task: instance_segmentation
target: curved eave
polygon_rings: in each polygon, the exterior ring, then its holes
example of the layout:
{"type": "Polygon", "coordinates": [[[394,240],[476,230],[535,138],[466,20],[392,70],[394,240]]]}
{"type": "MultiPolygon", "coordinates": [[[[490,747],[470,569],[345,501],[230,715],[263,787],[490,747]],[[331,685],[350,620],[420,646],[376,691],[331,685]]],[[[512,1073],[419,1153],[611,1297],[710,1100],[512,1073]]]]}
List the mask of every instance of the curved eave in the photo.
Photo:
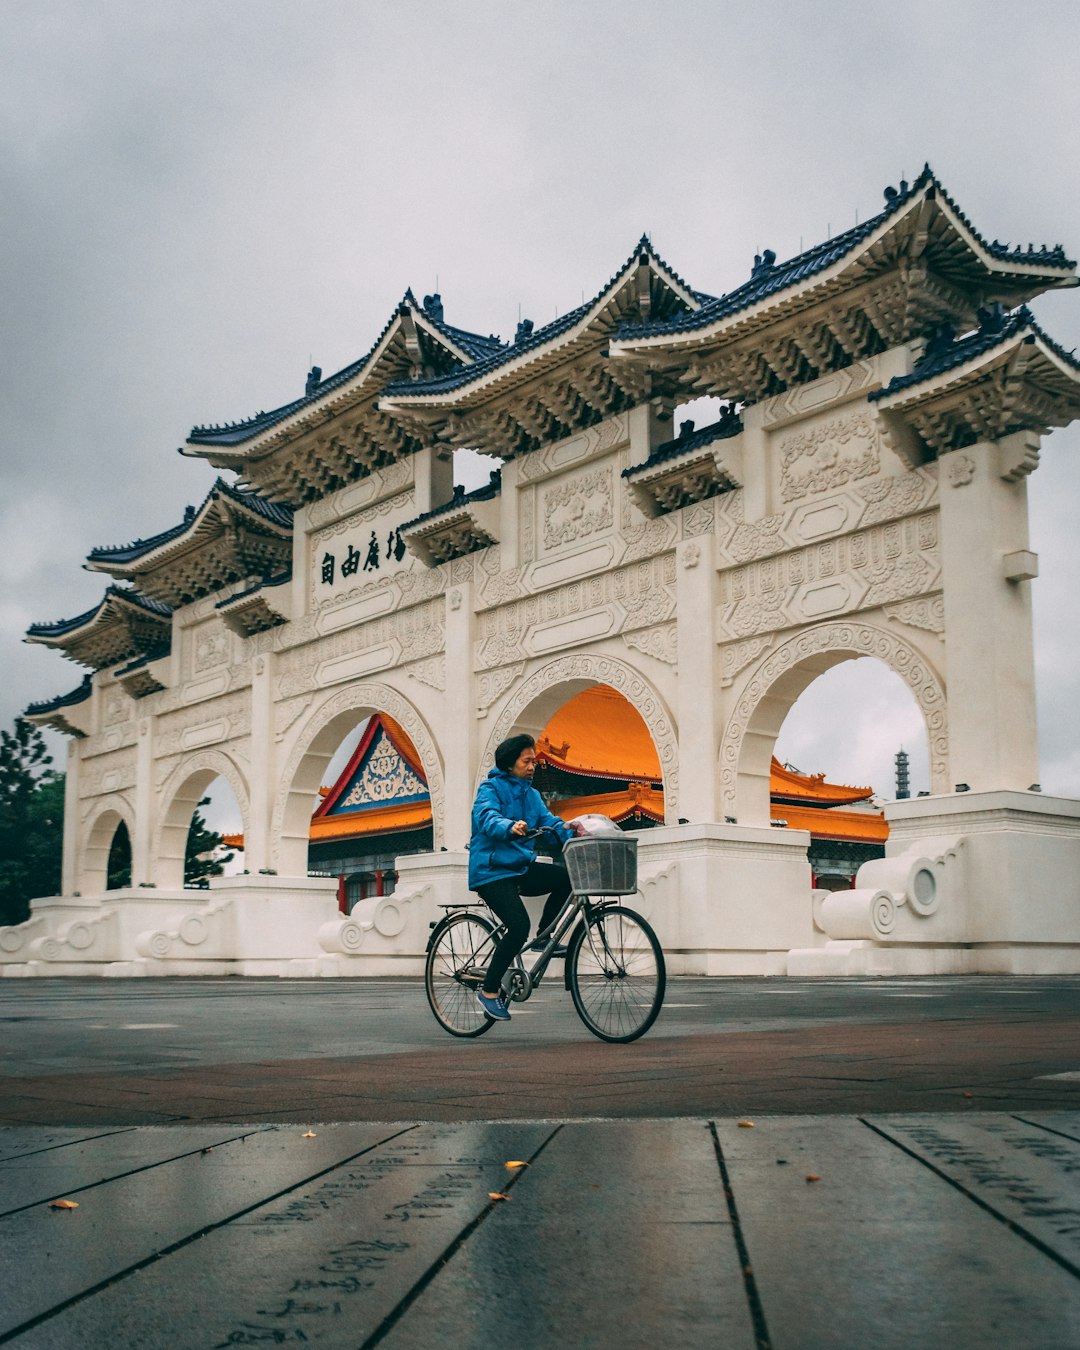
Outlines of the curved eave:
{"type": "Polygon", "coordinates": [[[62,620],[52,624],[34,624],[27,629],[24,641],[56,646],[65,646],[77,641],[89,634],[109,617],[109,611],[114,607],[128,607],[133,610],[140,620],[158,621],[164,626],[169,626],[171,618],[168,608],[134,595],[125,594],[115,588],[110,588],[97,606],[70,620],[62,620]]]}
{"type": "MultiPolygon", "coordinates": [[[[993,371],[1007,365],[1024,345],[1034,346],[1040,364],[1037,383],[1050,386],[1057,397],[1073,398],[1080,412],[1080,367],[1044,339],[1040,334],[1029,329],[940,373],[928,375],[925,380],[908,383],[891,393],[886,389],[877,392],[873,401],[882,411],[903,413],[928,403],[933,403],[983,378],[993,371]]],[[[1025,381],[1030,381],[1035,373],[1029,361],[1020,378],[1025,381]]]]}
{"type": "Polygon", "coordinates": [[[583,348],[607,340],[611,329],[603,323],[606,312],[632,280],[638,266],[648,266],[669,290],[693,313],[703,307],[698,295],[652,253],[648,253],[648,263],[640,264],[636,252],[591,304],[582,311],[581,318],[572,325],[552,334],[548,340],[525,345],[519,355],[514,356],[512,347],[505,358],[470,378],[467,372],[449,387],[414,392],[396,388],[379,399],[379,409],[391,414],[397,409],[450,409],[483,403],[553,367],[564,364],[583,348]]]}
{"type": "Polygon", "coordinates": [[[175,527],[148,541],[140,548],[134,545],[114,550],[99,549],[91,552],[83,566],[87,570],[125,579],[156,571],[196,549],[212,545],[229,525],[234,515],[241,517],[256,532],[275,536],[286,542],[292,537],[292,526],[272,519],[247,503],[242,494],[229,491],[225,485],[216,485],[190,522],[179,530],[175,527]]]}
{"type": "MultiPolygon", "coordinates": [[[[330,376],[321,384],[331,386],[250,421],[248,431],[244,423],[212,433],[190,436],[179,451],[186,456],[208,459],[214,466],[240,470],[247,462],[265,457],[284,442],[309,429],[309,425],[327,420],[363,399],[372,376],[401,329],[403,318],[400,305],[383,330],[369,354],[338,384],[333,384],[344,372],[330,376]]],[[[414,323],[465,366],[475,364],[477,359],[412,301],[406,305],[414,323]]]]}
{"type": "MultiPolygon", "coordinates": [[[[970,227],[934,179],[910,196],[902,208],[886,215],[878,226],[831,263],[799,281],[783,286],[742,308],[733,309],[699,325],[681,324],[670,331],[611,338],[609,353],[613,357],[704,347],[717,340],[735,340],[788,314],[806,309],[888,269],[870,255],[892,234],[908,224],[909,217],[928,204],[939,210],[990,281],[994,278],[1033,283],[1012,299],[1013,304],[1025,301],[1046,290],[1078,285],[1075,263],[1028,262],[997,256],[970,227]]],[[[773,269],[780,272],[791,266],[791,260],[773,269]]]]}

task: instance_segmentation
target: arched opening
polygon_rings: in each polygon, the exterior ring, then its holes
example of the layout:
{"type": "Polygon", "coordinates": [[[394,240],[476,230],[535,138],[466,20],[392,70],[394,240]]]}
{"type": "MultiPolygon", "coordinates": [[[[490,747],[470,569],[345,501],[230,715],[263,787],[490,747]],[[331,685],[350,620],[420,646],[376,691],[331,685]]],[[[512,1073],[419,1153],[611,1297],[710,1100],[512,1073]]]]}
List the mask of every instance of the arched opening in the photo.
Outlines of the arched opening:
{"type": "Polygon", "coordinates": [[[103,800],[86,829],[84,846],[80,851],[80,866],[74,888],[83,896],[97,895],[124,884],[131,885],[131,843],[133,832],[133,823],[129,803],[121,795],[117,794],[103,800]],[[127,839],[127,881],[122,883],[123,847],[123,838],[127,839]],[[115,845],[117,867],[115,883],[110,881],[110,862],[115,845]]]}
{"type": "Polygon", "coordinates": [[[904,681],[879,660],[863,658],[837,665],[814,680],[797,699],[781,726],[774,753],[781,769],[773,773],[773,821],[811,830],[809,857],[815,887],[837,891],[852,886],[861,863],[883,856],[888,832],[882,811],[886,802],[929,790],[928,740],[922,712],[904,681]]]}
{"type": "Polygon", "coordinates": [[[307,861],[307,875],[333,877],[337,883],[339,907],[346,914],[361,900],[393,894],[397,883],[397,857],[433,851],[433,825],[431,797],[420,755],[404,728],[386,712],[375,713],[365,718],[346,735],[329,762],[325,781],[312,804],[307,861]]]}
{"type": "Polygon", "coordinates": [[[239,820],[242,829],[230,833],[244,833],[249,801],[247,785],[234,763],[223,753],[209,750],[183,763],[161,794],[165,805],[157,832],[152,853],[155,885],[168,888],[208,884],[210,876],[222,874],[223,869],[238,870],[236,857],[225,863],[225,854],[239,852],[224,846],[219,836],[225,833],[221,826],[239,820]]]}
{"type": "Polygon", "coordinates": [[[108,854],[106,872],[106,890],[112,890],[126,888],[132,884],[132,852],[130,835],[126,824],[121,818],[113,835],[108,854]]]}
{"type": "Polygon", "coordinates": [[[658,754],[643,718],[621,692],[599,683],[571,696],[547,721],[537,740],[537,768],[533,782],[553,814],[567,820],[586,813],[607,816],[623,829],[647,829],[664,822],[663,776],[658,754]]]}
{"type": "Polygon", "coordinates": [[[773,757],[781,727],[798,699],[816,679],[834,668],[863,656],[875,657],[898,676],[916,702],[928,741],[929,791],[936,793],[947,790],[948,741],[945,696],[942,683],[924,655],[894,633],[865,624],[839,622],[804,631],[776,647],[747,674],[724,733],[720,762],[721,796],[725,816],[747,825],[770,824],[770,793],[773,757]]]}
{"type": "Polygon", "coordinates": [[[359,685],[331,696],[312,714],[284,768],[281,793],[272,824],[272,848],[277,872],[290,875],[322,874],[339,876],[339,904],[349,908],[348,878],[354,878],[352,904],[370,884],[378,894],[375,872],[393,869],[366,866],[369,859],[437,849],[443,835],[444,787],[442,768],[431,733],[412,705],[388,686],[359,685]],[[347,854],[342,851],[349,839],[364,839],[366,852],[347,854]]]}
{"type": "Polygon", "coordinates": [[[606,775],[609,781],[654,784],[653,792],[663,800],[663,819],[675,821],[678,790],[678,746],[674,724],[658,692],[635,669],[616,658],[583,654],[560,658],[536,670],[510,693],[493,725],[481,760],[479,778],[483,777],[493,764],[496,745],[515,732],[529,732],[539,744],[551,726],[556,749],[568,738],[557,719],[564,708],[572,707],[578,747],[572,754],[583,763],[587,763],[586,750],[595,757],[589,777],[597,784],[606,775]],[[576,698],[600,687],[603,693],[594,696],[597,708],[606,707],[607,715],[600,713],[598,727],[588,717],[589,702],[574,704],[576,698]],[[617,762],[620,738],[637,746],[633,760],[624,753],[622,763],[617,762]],[[614,727],[613,745],[602,747],[598,739],[603,726],[614,727]],[[648,754],[648,772],[641,771],[648,754]]]}
{"type": "Polygon", "coordinates": [[[195,807],[189,825],[184,861],[184,886],[207,887],[211,877],[238,874],[244,870],[245,860],[242,811],[233,788],[225,777],[219,775],[210,782],[195,807]]]}

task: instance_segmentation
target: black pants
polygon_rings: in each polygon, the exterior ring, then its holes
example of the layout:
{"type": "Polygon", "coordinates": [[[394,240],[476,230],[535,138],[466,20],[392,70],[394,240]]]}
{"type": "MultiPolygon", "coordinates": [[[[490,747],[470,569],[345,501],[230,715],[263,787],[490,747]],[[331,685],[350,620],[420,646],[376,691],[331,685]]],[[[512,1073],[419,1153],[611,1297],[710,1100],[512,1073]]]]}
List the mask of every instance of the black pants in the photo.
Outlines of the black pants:
{"type": "Polygon", "coordinates": [[[506,928],[506,932],[495,947],[483,986],[488,993],[499,991],[503,977],[514,959],[524,946],[529,934],[530,922],[527,911],[520,897],[549,894],[539,925],[541,932],[552,924],[570,893],[570,881],[565,867],[556,864],[533,862],[524,874],[500,879],[477,888],[477,892],[506,928]]]}

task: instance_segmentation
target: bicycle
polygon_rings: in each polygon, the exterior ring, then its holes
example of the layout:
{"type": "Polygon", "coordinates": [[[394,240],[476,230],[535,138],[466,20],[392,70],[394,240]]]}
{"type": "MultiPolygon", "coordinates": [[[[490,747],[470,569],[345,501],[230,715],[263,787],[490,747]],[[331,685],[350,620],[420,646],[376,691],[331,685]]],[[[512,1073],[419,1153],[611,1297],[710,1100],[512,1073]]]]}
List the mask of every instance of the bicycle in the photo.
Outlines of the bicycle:
{"type": "MultiPolygon", "coordinates": [[[[556,948],[566,939],[564,981],[580,1019],[591,1033],[609,1043],[628,1043],[646,1034],[661,1010],[666,986],[666,969],[662,949],[650,924],[634,910],[611,898],[636,893],[636,839],[621,835],[576,837],[563,846],[572,889],[530,970],[518,954],[501,982],[508,1001],[525,1002],[542,981],[556,948]]],[[[447,913],[432,924],[425,967],[425,989],[432,1012],[444,1029],[454,1036],[472,1038],[486,1033],[495,1023],[476,1003],[475,993],[481,986],[495,946],[505,929],[478,900],[443,906],[447,913]]],[[[536,830],[523,837],[534,838],[545,831],[536,830]]]]}

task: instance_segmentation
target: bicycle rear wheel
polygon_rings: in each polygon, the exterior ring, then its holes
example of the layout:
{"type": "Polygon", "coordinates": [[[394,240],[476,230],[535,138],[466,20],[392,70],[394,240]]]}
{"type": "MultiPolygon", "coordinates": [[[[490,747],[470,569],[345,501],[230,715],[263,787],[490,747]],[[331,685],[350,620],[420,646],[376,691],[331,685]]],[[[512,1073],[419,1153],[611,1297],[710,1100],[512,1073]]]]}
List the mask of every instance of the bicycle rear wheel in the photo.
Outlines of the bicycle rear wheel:
{"type": "Polygon", "coordinates": [[[494,1023],[476,1002],[475,994],[480,987],[493,951],[491,936],[495,929],[490,921],[472,911],[449,915],[434,932],[428,952],[425,970],[425,990],[433,1014],[446,1031],[457,1037],[476,1037],[489,1030],[494,1023]]]}
{"type": "Polygon", "coordinates": [[[595,910],[576,930],[567,955],[568,982],[576,1011],[588,1030],[607,1042],[629,1042],[643,1035],[655,1021],[663,1002],[666,983],[666,969],[662,950],[653,930],[639,914],[625,906],[615,905],[595,910]]]}

